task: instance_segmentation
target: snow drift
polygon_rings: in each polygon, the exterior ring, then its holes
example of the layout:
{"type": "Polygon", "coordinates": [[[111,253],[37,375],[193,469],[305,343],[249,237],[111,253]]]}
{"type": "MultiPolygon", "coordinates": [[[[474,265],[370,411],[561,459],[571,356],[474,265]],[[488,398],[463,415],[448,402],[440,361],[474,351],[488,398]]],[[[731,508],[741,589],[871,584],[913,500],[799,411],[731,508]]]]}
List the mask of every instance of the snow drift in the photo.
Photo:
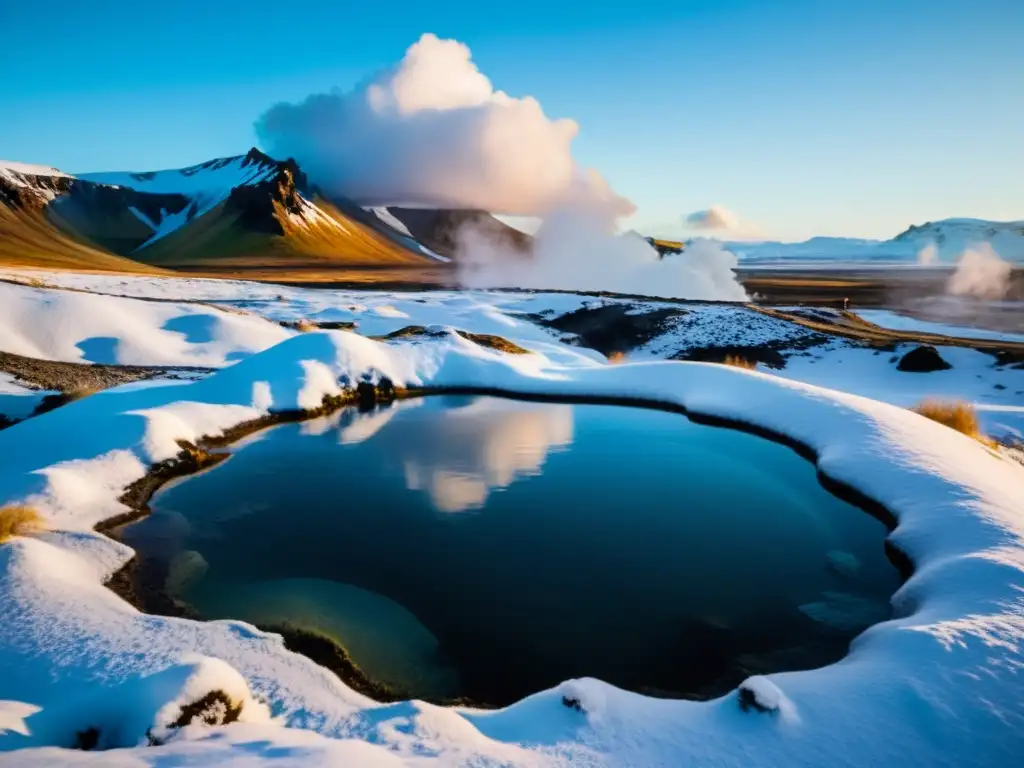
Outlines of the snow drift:
{"type": "Polygon", "coordinates": [[[294,333],[261,317],[192,304],[147,301],[60,290],[52,290],[0,283],[0,350],[46,360],[128,365],[220,367],[289,338],[294,333]]]}

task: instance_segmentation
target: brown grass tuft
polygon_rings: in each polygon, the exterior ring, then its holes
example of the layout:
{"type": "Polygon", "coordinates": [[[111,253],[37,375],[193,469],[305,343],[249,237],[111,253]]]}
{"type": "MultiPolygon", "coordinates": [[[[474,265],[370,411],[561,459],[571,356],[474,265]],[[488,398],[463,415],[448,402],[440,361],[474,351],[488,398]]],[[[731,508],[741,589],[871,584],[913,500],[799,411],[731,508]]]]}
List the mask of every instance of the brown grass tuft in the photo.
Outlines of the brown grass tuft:
{"type": "Polygon", "coordinates": [[[935,399],[926,399],[914,407],[913,411],[932,420],[964,434],[987,445],[992,446],[993,442],[982,433],[975,409],[971,404],[963,401],[946,401],[935,399]]]}
{"type": "Polygon", "coordinates": [[[0,509],[0,544],[15,536],[26,535],[41,530],[43,526],[42,518],[34,508],[22,505],[11,505],[0,509]]]}
{"type": "Polygon", "coordinates": [[[625,353],[618,351],[614,351],[607,355],[607,360],[609,364],[619,364],[623,363],[626,359],[625,353]]]}
{"type": "Polygon", "coordinates": [[[317,324],[311,321],[304,319],[300,319],[295,324],[295,329],[301,332],[311,332],[319,330],[319,328],[317,324]]]}
{"type": "Polygon", "coordinates": [[[750,370],[756,370],[756,362],[747,359],[737,355],[728,355],[723,359],[723,364],[734,367],[750,370]]]}

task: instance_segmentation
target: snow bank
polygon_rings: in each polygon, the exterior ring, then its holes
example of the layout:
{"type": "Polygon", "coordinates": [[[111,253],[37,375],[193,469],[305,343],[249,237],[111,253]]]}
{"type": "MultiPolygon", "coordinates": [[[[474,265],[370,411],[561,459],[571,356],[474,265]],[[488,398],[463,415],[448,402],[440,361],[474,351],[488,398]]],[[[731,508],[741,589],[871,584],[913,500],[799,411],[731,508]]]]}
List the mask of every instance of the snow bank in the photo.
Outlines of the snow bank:
{"type": "Polygon", "coordinates": [[[30,357],[59,361],[141,365],[221,367],[249,354],[265,349],[292,336],[293,332],[263,318],[204,306],[101,296],[75,291],[51,290],[0,282],[0,350],[30,357]]]}
{"type": "MultiPolygon", "coordinates": [[[[914,766],[1013,765],[1024,746],[1024,705],[1019,674],[1024,658],[1024,470],[976,442],[899,407],[720,365],[662,362],[613,366],[565,365],[538,354],[514,356],[488,350],[455,336],[389,346],[342,331],[299,335],[206,379],[181,386],[138,388],[91,397],[1,432],[0,503],[37,497],[56,530],[35,539],[16,539],[0,548],[0,689],[0,722],[7,723],[38,707],[0,737],[3,751],[28,744],[40,726],[86,690],[105,695],[173,666],[190,652],[219,659],[242,676],[255,695],[269,703],[277,724],[230,726],[220,734],[181,735],[166,746],[131,754],[138,760],[240,758],[245,737],[258,744],[243,754],[249,761],[305,760],[396,758],[408,763],[677,765],[692,762],[727,766],[853,764],[914,766]],[[772,675],[748,684],[759,701],[798,718],[742,709],[739,692],[705,703],[651,699],[592,680],[573,681],[494,712],[443,709],[415,701],[379,706],[348,689],[324,669],[285,650],[280,638],[233,620],[203,623],[139,614],[102,586],[102,579],[130,557],[132,551],[88,530],[99,516],[117,513],[119,488],[142,474],[150,449],[145,436],[153,419],[137,414],[182,402],[251,409],[256,388],[274,409],[296,407],[310,393],[338,391],[338,380],[356,381],[365,373],[407,385],[499,387],[517,393],[622,397],[670,403],[784,434],[814,449],[821,471],[886,505],[899,521],[891,540],[913,560],[917,571],[893,598],[895,618],[872,627],[854,641],[847,659],[822,669],[772,675]],[[91,481],[87,491],[70,493],[70,479],[91,481]],[[280,728],[280,724],[317,731],[317,736],[280,728]],[[358,747],[345,740],[355,737],[375,746],[358,747]]],[[[161,424],[161,441],[225,427],[227,411],[186,407],[161,424]]],[[[41,761],[60,759],[51,751],[38,753],[41,761]]],[[[110,753],[94,757],[107,765],[110,753]]]]}
{"type": "Polygon", "coordinates": [[[232,722],[269,723],[270,717],[268,707],[253,698],[243,677],[227,664],[217,659],[199,656],[191,656],[160,671],[127,679],[117,686],[95,692],[86,690],[79,696],[70,696],[55,706],[33,712],[23,710],[22,723],[12,722],[9,727],[24,737],[20,746],[50,745],[104,750],[125,747],[139,747],[162,743],[174,736],[179,728],[191,725],[232,722]]]}

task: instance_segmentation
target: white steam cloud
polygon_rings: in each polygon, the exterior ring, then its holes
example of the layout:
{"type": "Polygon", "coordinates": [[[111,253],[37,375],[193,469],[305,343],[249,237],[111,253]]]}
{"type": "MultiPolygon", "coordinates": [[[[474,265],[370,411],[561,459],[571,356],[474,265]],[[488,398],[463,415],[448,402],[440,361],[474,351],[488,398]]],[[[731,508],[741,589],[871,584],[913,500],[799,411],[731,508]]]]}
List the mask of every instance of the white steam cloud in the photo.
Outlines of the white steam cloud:
{"type": "Polygon", "coordinates": [[[573,120],[548,118],[534,97],[515,98],[494,89],[489,79],[477,69],[467,45],[426,33],[405,52],[402,62],[351,91],[313,95],[300,103],[275,105],[258,120],[255,128],[264,148],[273,156],[295,158],[314,182],[329,192],[344,195],[364,204],[398,204],[481,209],[514,215],[542,215],[562,205],[585,205],[615,217],[631,214],[635,208],[630,201],[617,195],[596,172],[580,167],[572,158],[571,145],[579,129],[573,120]]]}
{"type": "Polygon", "coordinates": [[[688,245],[682,254],[660,259],[657,253],[643,238],[631,233],[615,235],[610,222],[589,211],[564,209],[546,218],[534,239],[532,257],[526,259],[470,227],[460,232],[459,267],[460,282],[467,287],[509,287],[598,291],[702,300],[744,301],[749,297],[735,276],[736,256],[713,241],[696,241],[688,245]]]}
{"type": "Polygon", "coordinates": [[[713,205],[707,209],[694,212],[683,217],[684,226],[690,229],[705,232],[718,232],[737,239],[756,239],[763,236],[760,228],[748,222],[741,220],[738,215],[726,207],[719,205],[713,205]]]}
{"type": "Polygon", "coordinates": [[[937,247],[934,243],[929,243],[920,250],[917,255],[917,263],[921,266],[932,266],[938,264],[939,260],[939,251],[937,247]]]}
{"type": "Polygon", "coordinates": [[[713,204],[709,209],[697,211],[686,216],[684,220],[688,227],[699,230],[735,230],[740,228],[740,220],[736,214],[723,206],[713,204]]]}
{"type": "Polygon", "coordinates": [[[1012,265],[1002,259],[990,244],[982,242],[965,250],[958,259],[956,271],[948,280],[946,289],[948,294],[985,300],[999,300],[1004,298],[1010,290],[1012,265]]]}

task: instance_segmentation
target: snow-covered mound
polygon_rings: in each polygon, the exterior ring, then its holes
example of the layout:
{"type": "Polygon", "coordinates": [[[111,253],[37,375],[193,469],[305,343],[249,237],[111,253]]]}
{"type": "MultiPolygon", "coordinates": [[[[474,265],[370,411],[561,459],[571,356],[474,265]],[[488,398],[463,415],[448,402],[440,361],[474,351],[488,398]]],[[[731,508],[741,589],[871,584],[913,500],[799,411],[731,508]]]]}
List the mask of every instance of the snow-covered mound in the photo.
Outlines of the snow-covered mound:
{"type": "MultiPolygon", "coordinates": [[[[94,708],[70,706],[85,693],[111,697],[195,654],[222,660],[279,719],[216,730],[193,728],[169,736],[169,744],[129,754],[77,753],[77,762],[181,760],[326,763],[343,758],[355,764],[533,765],[748,765],[996,766],[1013,765],[1024,747],[1024,709],[1019,672],[1024,660],[1024,469],[964,436],[903,409],[870,400],[720,365],[669,362],[566,366],[539,354],[511,355],[482,348],[453,334],[415,344],[386,344],[341,331],[301,334],[195,384],[116,391],[82,400],[0,433],[0,503],[29,502],[44,512],[54,531],[0,545],[0,750],[49,743],[59,747],[88,725],[94,708]],[[787,436],[813,449],[822,472],[885,505],[899,523],[890,540],[914,562],[915,573],[893,598],[894,617],[857,637],[846,660],[823,669],[772,675],[747,682],[746,690],[704,703],[646,698],[591,679],[569,681],[499,711],[444,709],[416,701],[379,705],[350,690],[329,672],[286,650],[280,637],[237,621],[197,622],[140,614],[102,586],[102,581],[131,557],[131,550],[90,530],[96,522],[126,510],[118,500],[124,487],[143,475],[156,447],[221,429],[265,410],[313,406],[365,373],[409,386],[496,387],[523,394],[619,397],[673,403],[702,414],[730,418],[787,436]],[[36,728],[53,716],[65,725],[58,732],[36,728]]],[[[171,706],[207,685],[160,687],[159,701],[171,706]]],[[[22,764],[61,760],[61,752],[13,755],[22,764]]],[[[163,711],[146,705],[141,714],[163,711]]]]}
{"type": "Polygon", "coordinates": [[[47,360],[133,365],[221,367],[289,338],[294,332],[260,317],[206,306],[103,296],[75,291],[52,290],[0,283],[0,351],[47,360]]]}

